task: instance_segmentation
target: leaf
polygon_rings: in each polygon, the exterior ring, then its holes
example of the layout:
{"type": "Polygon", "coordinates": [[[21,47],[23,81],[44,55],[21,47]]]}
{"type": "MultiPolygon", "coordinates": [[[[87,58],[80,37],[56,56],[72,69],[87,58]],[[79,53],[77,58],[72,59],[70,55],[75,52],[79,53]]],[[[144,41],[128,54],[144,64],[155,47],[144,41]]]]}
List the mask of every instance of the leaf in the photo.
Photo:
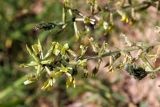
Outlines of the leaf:
{"type": "Polygon", "coordinates": [[[51,73],[51,77],[56,78],[54,77],[59,77],[65,73],[61,71],[54,71],[51,73]]]}
{"type": "Polygon", "coordinates": [[[32,56],[32,54],[33,54],[31,50],[28,46],[27,44],[26,47],[26,48],[29,54],[32,56]]]}
{"type": "Polygon", "coordinates": [[[60,48],[61,48],[59,43],[57,41],[56,43],[53,50],[53,54],[57,56],[58,56],[60,52],[60,48]]]}
{"type": "Polygon", "coordinates": [[[40,52],[40,56],[42,60],[43,59],[43,55],[42,46],[39,39],[38,40],[38,47],[40,52]]]}
{"type": "Polygon", "coordinates": [[[50,86],[48,79],[46,82],[44,82],[42,87],[40,88],[43,90],[45,90],[49,88],[50,86]]]}
{"type": "Polygon", "coordinates": [[[50,63],[54,62],[54,58],[52,58],[50,59],[43,60],[42,59],[41,64],[45,64],[43,65],[48,64],[52,64],[50,63]]]}
{"type": "Polygon", "coordinates": [[[34,44],[33,46],[32,44],[32,49],[35,55],[36,55],[40,54],[40,50],[41,51],[39,46],[37,45],[39,44],[34,44]]]}
{"type": "Polygon", "coordinates": [[[30,80],[26,80],[25,82],[24,80],[24,85],[27,85],[32,83],[34,82],[30,80]]]}
{"type": "Polygon", "coordinates": [[[69,54],[75,58],[77,57],[76,53],[70,49],[67,50],[67,51],[69,54]]]}
{"type": "Polygon", "coordinates": [[[50,86],[54,86],[52,85],[57,81],[53,78],[48,80],[50,81],[49,82],[50,86]]]}
{"type": "Polygon", "coordinates": [[[99,48],[97,43],[95,42],[93,42],[93,38],[90,38],[90,44],[92,48],[93,52],[98,53],[98,48],[99,48]]]}
{"type": "Polygon", "coordinates": [[[66,87],[68,88],[72,86],[76,87],[75,86],[75,81],[73,77],[72,77],[70,73],[66,73],[67,77],[68,77],[66,81],[66,87]]]}
{"type": "Polygon", "coordinates": [[[21,64],[20,67],[26,67],[37,66],[39,64],[37,62],[33,61],[29,62],[31,63],[25,64],[21,64]]]}
{"type": "Polygon", "coordinates": [[[82,45],[80,45],[80,47],[81,51],[80,56],[83,56],[86,52],[88,47],[86,47],[82,45]]]}
{"type": "Polygon", "coordinates": [[[84,60],[79,60],[77,61],[77,65],[81,66],[82,67],[86,66],[87,64],[87,59],[82,59],[84,60]]]}
{"type": "Polygon", "coordinates": [[[100,56],[104,53],[106,48],[108,47],[108,43],[103,42],[103,43],[98,53],[99,57],[100,56]]]}
{"type": "Polygon", "coordinates": [[[71,70],[73,69],[70,67],[64,67],[64,65],[61,65],[60,70],[61,71],[65,73],[71,70]]]}
{"type": "Polygon", "coordinates": [[[32,74],[28,76],[26,81],[24,81],[24,85],[27,85],[33,83],[35,80],[36,82],[36,76],[32,74]]]}
{"type": "Polygon", "coordinates": [[[30,48],[26,45],[26,48],[29,54],[33,57],[36,62],[40,61],[39,60],[36,55],[32,52],[30,48]]]}
{"type": "Polygon", "coordinates": [[[56,42],[52,42],[52,44],[45,56],[44,59],[48,58],[52,53],[55,46],[56,42]]]}
{"type": "Polygon", "coordinates": [[[121,21],[127,23],[129,23],[129,20],[126,14],[123,12],[119,10],[117,11],[121,17],[121,21]]]}
{"type": "Polygon", "coordinates": [[[61,49],[61,54],[63,57],[66,53],[66,52],[69,48],[69,46],[67,42],[66,45],[65,43],[61,49]]]}
{"type": "Polygon", "coordinates": [[[37,67],[37,71],[36,72],[38,76],[39,76],[39,75],[41,71],[41,65],[38,65],[37,67]]]}
{"type": "Polygon", "coordinates": [[[109,26],[109,24],[105,21],[103,21],[103,28],[106,30],[108,30],[109,26]]]}

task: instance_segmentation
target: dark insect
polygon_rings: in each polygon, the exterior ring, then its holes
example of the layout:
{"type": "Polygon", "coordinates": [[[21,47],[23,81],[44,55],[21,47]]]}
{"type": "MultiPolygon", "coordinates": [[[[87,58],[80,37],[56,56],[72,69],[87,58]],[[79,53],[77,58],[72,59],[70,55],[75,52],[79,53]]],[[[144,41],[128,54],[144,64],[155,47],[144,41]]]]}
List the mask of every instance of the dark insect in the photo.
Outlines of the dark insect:
{"type": "Polygon", "coordinates": [[[54,23],[40,23],[39,25],[35,27],[37,31],[38,30],[40,29],[45,30],[50,30],[54,28],[55,28],[56,24],[54,23]]]}
{"type": "Polygon", "coordinates": [[[125,66],[125,70],[131,75],[135,77],[133,78],[140,80],[147,76],[148,73],[141,67],[137,67],[130,64],[126,64],[125,66]]]}

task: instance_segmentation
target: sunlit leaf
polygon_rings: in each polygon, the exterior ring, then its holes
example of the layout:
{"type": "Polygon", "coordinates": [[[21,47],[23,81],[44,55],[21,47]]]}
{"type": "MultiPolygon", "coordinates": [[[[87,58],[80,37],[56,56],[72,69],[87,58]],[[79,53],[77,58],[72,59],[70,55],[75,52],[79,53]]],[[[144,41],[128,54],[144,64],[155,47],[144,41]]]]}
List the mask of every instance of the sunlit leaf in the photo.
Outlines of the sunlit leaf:
{"type": "Polygon", "coordinates": [[[67,52],[72,56],[75,58],[77,57],[77,54],[75,52],[70,49],[68,49],[67,52]]]}
{"type": "Polygon", "coordinates": [[[36,55],[32,52],[30,48],[26,45],[27,50],[30,55],[34,58],[34,60],[38,62],[39,61],[36,55]]]}

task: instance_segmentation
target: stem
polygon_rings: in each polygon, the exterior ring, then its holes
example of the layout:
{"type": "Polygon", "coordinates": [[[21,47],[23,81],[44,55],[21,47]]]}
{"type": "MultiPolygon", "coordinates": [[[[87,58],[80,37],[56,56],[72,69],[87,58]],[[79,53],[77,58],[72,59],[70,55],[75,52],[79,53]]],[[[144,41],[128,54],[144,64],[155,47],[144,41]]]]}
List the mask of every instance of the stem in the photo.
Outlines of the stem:
{"type": "Polygon", "coordinates": [[[143,55],[141,58],[146,65],[147,66],[148,66],[150,70],[153,70],[153,66],[152,65],[148,60],[146,57],[146,56],[143,55]]]}
{"type": "Polygon", "coordinates": [[[66,19],[66,11],[64,7],[63,8],[62,12],[63,10],[62,15],[62,21],[65,25],[66,19]]]}
{"type": "Polygon", "coordinates": [[[136,50],[140,50],[139,49],[138,47],[131,47],[131,48],[120,50],[120,49],[115,51],[107,52],[99,56],[86,56],[82,58],[85,59],[89,59],[87,60],[98,59],[104,57],[109,56],[122,52],[128,52],[136,50]]]}
{"type": "Polygon", "coordinates": [[[75,33],[76,38],[79,39],[79,33],[76,22],[73,22],[75,33]]]}
{"type": "MultiPolygon", "coordinates": [[[[81,58],[83,59],[89,59],[87,60],[98,59],[104,57],[113,55],[118,53],[125,52],[125,53],[137,50],[142,49],[140,47],[134,46],[136,47],[131,47],[126,49],[122,49],[121,51],[121,49],[114,51],[106,52],[103,54],[99,56],[98,55],[94,56],[85,56],[81,58]]],[[[147,48],[155,46],[160,45],[160,43],[156,43],[151,45],[150,45],[145,48],[147,48]]]]}
{"type": "Polygon", "coordinates": [[[160,72],[160,67],[157,68],[151,71],[146,71],[149,73],[156,73],[160,72]]]}
{"type": "Polygon", "coordinates": [[[46,71],[49,76],[51,73],[51,72],[47,66],[45,66],[46,71]]]}

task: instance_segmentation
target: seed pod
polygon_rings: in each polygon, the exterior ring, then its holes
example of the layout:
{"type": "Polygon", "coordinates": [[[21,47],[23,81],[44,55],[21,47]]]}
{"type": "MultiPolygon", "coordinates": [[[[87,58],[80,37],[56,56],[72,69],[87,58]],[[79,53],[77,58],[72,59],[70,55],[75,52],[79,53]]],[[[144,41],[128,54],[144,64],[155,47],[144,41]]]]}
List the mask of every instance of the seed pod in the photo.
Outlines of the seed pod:
{"type": "Polygon", "coordinates": [[[50,30],[54,28],[55,28],[56,24],[52,23],[40,23],[37,27],[36,25],[36,29],[39,30],[39,29],[46,30],[50,30]]]}
{"type": "Polygon", "coordinates": [[[133,75],[136,79],[140,80],[147,76],[148,73],[141,67],[137,67],[139,68],[135,68],[133,74],[133,75]]]}
{"type": "Polygon", "coordinates": [[[130,64],[126,64],[125,66],[125,70],[131,75],[135,77],[133,78],[140,80],[147,76],[148,73],[141,67],[137,67],[130,64]]]}

